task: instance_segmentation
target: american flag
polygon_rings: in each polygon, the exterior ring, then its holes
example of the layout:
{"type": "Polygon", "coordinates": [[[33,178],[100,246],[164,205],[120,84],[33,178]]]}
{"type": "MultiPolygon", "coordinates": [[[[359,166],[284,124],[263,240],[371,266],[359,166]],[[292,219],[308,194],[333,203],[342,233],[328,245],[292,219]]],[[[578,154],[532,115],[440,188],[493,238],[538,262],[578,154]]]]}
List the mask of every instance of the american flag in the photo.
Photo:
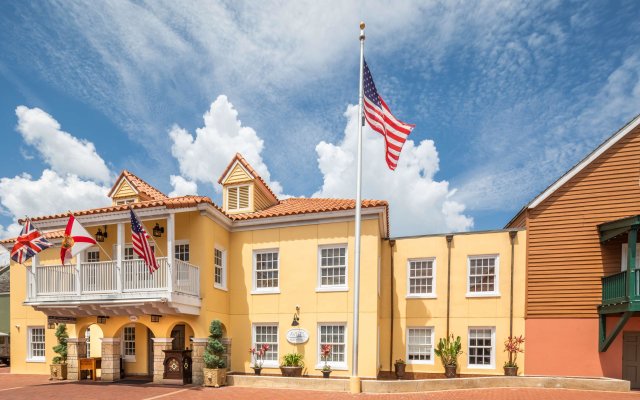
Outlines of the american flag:
{"type": "Polygon", "coordinates": [[[38,230],[34,227],[28,218],[24,223],[23,228],[14,245],[11,251],[11,258],[16,262],[21,264],[27,261],[27,260],[43,250],[52,246],[52,243],[45,239],[38,230]]]}
{"type": "Polygon", "coordinates": [[[138,220],[133,210],[130,210],[132,237],[132,246],[135,253],[142,259],[143,259],[148,268],[150,273],[152,273],[159,269],[153,250],[148,241],[149,236],[138,220]]]}
{"type": "Polygon", "coordinates": [[[383,135],[385,139],[386,161],[389,168],[394,171],[397,166],[402,148],[402,147],[415,125],[407,124],[395,118],[389,108],[380,95],[379,95],[366,61],[364,61],[363,81],[364,89],[364,112],[365,118],[371,128],[375,131],[383,135]]]}

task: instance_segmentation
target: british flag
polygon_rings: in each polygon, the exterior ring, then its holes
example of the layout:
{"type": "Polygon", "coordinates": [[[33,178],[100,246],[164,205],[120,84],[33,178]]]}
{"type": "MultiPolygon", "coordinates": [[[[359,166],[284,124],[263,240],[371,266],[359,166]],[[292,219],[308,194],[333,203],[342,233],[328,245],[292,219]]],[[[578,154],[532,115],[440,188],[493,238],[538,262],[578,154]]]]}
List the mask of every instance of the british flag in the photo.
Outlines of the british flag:
{"type": "Polygon", "coordinates": [[[35,255],[43,250],[52,246],[52,243],[45,239],[39,231],[34,227],[28,218],[24,223],[21,234],[17,237],[16,242],[11,251],[11,258],[16,262],[22,264],[35,255]]]}

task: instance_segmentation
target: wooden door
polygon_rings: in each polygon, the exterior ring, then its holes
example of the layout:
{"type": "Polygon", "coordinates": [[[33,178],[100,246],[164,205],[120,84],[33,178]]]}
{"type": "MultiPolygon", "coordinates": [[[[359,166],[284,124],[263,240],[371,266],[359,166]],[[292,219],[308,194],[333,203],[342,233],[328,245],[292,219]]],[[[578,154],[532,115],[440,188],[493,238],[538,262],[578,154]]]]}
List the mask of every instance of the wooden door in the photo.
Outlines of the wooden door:
{"type": "Polygon", "coordinates": [[[631,382],[631,388],[636,389],[640,388],[640,332],[624,332],[623,337],[622,374],[622,378],[631,382]]]}
{"type": "Polygon", "coordinates": [[[173,329],[171,333],[171,337],[173,338],[172,345],[172,350],[185,350],[185,325],[176,325],[173,329]]]}

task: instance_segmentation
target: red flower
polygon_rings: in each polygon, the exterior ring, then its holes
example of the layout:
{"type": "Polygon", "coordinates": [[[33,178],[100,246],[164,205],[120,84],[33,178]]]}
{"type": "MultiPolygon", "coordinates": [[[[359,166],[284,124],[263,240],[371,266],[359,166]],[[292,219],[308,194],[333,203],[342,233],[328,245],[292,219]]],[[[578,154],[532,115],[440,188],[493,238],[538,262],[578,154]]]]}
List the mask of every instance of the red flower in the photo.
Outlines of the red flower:
{"type": "Polygon", "coordinates": [[[261,348],[261,349],[265,354],[270,348],[268,344],[267,344],[263,344],[261,348]]]}

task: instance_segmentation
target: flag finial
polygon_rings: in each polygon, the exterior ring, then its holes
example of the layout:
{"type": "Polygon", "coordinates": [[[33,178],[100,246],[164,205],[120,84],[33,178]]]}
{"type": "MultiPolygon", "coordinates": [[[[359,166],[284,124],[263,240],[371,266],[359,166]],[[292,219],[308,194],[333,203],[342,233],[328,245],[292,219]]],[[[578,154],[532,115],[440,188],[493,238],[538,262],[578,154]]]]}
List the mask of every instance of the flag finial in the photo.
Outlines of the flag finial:
{"type": "Polygon", "coordinates": [[[363,30],[365,29],[365,25],[364,21],[361,21],[360,24],[360,29],[363,30]]]}

